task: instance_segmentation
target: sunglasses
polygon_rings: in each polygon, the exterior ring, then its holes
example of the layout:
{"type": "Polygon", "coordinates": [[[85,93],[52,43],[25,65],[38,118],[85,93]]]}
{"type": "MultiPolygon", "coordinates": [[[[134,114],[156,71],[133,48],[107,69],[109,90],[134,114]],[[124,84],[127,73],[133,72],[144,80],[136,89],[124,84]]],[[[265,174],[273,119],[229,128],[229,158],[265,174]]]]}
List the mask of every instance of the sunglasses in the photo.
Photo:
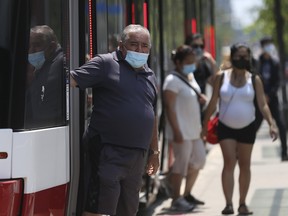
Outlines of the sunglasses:
{"type": "Polygon", "coordinates": [[[196,49],[199,48],[204,49],[204,45],[202,44],[194,44],[193,43],[192,48],[196,49]]]}

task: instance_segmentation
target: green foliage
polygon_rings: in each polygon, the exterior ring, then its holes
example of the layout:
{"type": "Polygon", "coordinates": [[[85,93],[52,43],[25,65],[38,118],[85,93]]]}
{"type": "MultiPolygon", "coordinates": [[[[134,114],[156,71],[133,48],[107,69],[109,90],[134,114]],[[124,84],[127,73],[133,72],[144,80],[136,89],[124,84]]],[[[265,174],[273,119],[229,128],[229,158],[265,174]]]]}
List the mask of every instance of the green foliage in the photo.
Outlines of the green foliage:
{"type": "MultiPolygon", "coordinates": [[[[256,31],[257,33],[255,36],[255,40],[257,37],[258,41],[262,36],[267,35],[269,35],[273,37],[277,45],[277,37],[275,17],[274,10],[274,0],[263,0],[264,6],[263,8],[259,8],[259,16],[255,23],[244,30],[247,32],[256,31]]],[[[285,49],[288,50],[288,12],[287,14],[288,8],[288,1],[286,0],[281,0],[281,13],[284,20],[285,25],[284,28],[284,36],[283,34],[285,45],[285,49]]]]}

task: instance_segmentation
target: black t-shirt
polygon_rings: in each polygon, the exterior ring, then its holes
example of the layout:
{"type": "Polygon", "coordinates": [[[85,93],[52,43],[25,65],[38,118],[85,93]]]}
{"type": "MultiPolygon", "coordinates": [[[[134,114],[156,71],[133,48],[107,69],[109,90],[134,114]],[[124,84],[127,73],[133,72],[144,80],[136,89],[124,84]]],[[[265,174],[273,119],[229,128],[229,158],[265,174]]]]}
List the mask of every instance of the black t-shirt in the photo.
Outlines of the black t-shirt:
{"type": "Polygon", "coordinates": [[[279,64],[280,63],[275,60],[271,58],[267,59],[264,58],[264,54],[259,57],[259,62],[258,71],[260,74],[262,78],[264,89],[265,94],[266,94],[271,98],[277,97],[277,93],[279,88],[280,82],[279,64]]]}
{"type": "Polygon", "coordinates": [[[212,69],[212,67],[208,61],[204,56],[198,63],[197,67],[194,73],[194,75],[195,79],[200,87],[201,91],[201,93],[205,93],[205,89],[207,81],[208,78],[213,74],[212,69]]]}
{"type": "Polygon", "coordinates": [[[142,71],[135,71],[123,58],[122,60],[120,50],[112,53],[99,55],[79,68],[71,72],[71,76],[75,79],[81,89],[93,87],[93,109],[89,126],[90,131],[94,131],[100,135],[102,142],[132,148],[148,149],[149,145],[151,141],[154,122],[156,115],[156,105],[157,101],[156,78],[152,70],[145,66],[142,71]]]}

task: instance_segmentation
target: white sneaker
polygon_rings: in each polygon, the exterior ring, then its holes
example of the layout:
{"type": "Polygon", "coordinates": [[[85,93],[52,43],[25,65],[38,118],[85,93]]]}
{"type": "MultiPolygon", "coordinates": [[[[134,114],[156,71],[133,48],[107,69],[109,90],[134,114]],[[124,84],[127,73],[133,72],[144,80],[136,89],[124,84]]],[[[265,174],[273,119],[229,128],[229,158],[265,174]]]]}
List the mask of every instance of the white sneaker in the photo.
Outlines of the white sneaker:
{"type": "Polygon", "coordinates": [[[192,211],[195,207],[195,205],[191,204],[184,199],[183,197],[179,197],[179,198],[173,201],[172,202],[171,206],[171,210],[176,211],[192,211]]]}

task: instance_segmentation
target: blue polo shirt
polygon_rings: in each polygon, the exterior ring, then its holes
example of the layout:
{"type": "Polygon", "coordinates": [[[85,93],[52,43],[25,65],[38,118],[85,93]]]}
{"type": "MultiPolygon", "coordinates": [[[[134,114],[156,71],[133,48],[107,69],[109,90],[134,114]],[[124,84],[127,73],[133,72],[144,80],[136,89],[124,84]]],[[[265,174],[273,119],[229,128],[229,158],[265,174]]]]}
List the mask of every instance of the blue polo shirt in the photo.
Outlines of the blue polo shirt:
{"type": "Polygon", "coordinates": [[[135,71],[122,57],[121,52],[118,50],[112,53],[98,55],[94,58],[79,68],[70,72],[72,77],[75,79],[81,89],[89,88],[93,88],[93,109],[89,126],[89,130],[96,131],[100,135],[102,142],[115,145],[132,148],[148,149],[152,138],[153,126],[156,115],[157,93],[156,82],[156,78],[152,70],[146,64],[143,70],[139,71],[135,71]]]}

